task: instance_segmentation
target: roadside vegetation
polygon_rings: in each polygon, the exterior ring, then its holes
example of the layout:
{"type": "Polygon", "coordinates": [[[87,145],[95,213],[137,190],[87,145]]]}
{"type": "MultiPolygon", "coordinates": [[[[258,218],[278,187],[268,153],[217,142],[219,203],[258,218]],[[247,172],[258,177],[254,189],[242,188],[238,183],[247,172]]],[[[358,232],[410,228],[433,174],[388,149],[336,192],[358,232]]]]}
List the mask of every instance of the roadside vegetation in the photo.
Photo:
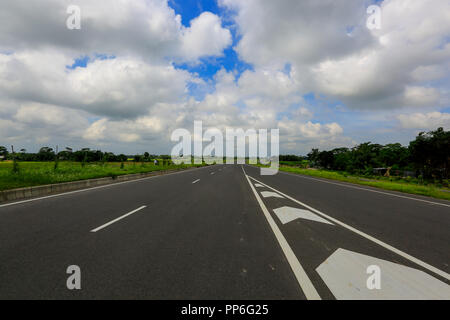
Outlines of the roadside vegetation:
{"type": "Polygon", "coordinates": [[[338,148],[331,150],[325,150],[313,149],[306,157],[291,155],[280,156],[280,170],[288,172],[370,186],[383,189],[421,195],[450,200],[450,132],[440,128],[434,131],[420,133],[407,147],[397,143],[383,145],[367,142],[351,148],[338,148]]]}
{"type": "Polygon", "coordinates": [[[436,184],[414,178],[410,178],[373,176],[355,176],[345,172],[315,169],[308,169],[283,165],[282,165],[279,170],[282,171],[314,177],[334,180],[368,186],[374,187],[382,189],[407,193],[432,197],[440,199],[450,200],[450,189],[447,188],[438,183],[436,184]]]}
{"type": "Polygon", "coordinates": [[[70,161],[46,162],[16,162],[16,165],[12,160],[0,162],[0,191],[18,188],[59,183],[91,179],[107,177],[116,177],[121,175],[151,172],[165,170],[184,169],[195,165],[176,165],[168,161],[160,159],[156,165],[152,162],[137,162],[133,161],[119,162],[74,162],[70,161]]]}

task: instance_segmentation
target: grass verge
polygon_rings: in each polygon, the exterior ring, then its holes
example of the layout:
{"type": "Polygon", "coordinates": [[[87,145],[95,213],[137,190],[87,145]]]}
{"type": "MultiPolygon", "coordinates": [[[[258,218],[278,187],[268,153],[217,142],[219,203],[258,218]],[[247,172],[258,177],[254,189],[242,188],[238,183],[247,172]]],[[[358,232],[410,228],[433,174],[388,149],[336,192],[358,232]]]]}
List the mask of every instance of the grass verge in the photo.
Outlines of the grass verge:
{"type": "Polygon", "coordinates": [[[412,183],[396,181],[382,180],[373,180],[362,177],[350,176],[341,172],[322,170],[297,168],[297,167],[280,166],[280,171],[309,176],[345,182],[373,187],[386,190],[403,192],[404,193],[419,195],[431,197],[439,199],[450,200],[450,193],[442,190],[433,185],[417,185],[412,183]]]}
{"type": "Polygon", "coordinates": [[[190,167],[197,167],[202,165],[155,165],[152,163],[124,163],[123,168],[121,167],[121,163],[90,163],[83,165],[78,162],[59,162],[57,170],[54,167],[54,162],[23,162],[19,163],[19,173],[13,173],[13,162],[0,162],[0,191],[33,186],[44,185],[75,181],[108,177],[113,177],[130,174],[143,173],[166,170],[183,169],[190,167]]]}

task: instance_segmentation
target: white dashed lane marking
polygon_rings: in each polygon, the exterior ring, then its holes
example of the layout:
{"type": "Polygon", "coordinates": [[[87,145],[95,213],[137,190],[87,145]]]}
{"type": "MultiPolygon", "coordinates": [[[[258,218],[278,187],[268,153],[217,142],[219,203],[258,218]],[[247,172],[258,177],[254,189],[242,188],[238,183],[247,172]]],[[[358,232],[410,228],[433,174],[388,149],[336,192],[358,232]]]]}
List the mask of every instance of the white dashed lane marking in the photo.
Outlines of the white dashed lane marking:
{"type": "Polygon", "coordinates": [[[146,206],[141,206],[141,207],[126,214],[105,224],[95,229],[91,230],[92,233],[95,233],[117,222],[133,214],[146,208],[146,206]]]}

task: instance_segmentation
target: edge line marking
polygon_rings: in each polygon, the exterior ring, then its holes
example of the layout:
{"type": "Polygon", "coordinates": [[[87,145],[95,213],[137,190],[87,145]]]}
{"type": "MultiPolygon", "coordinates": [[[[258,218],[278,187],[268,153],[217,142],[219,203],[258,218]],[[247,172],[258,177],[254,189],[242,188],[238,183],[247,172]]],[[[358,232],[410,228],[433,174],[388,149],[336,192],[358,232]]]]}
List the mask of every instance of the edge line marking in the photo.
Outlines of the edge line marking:
{"type": "Polygon", "coordinates": [[[321,300],[321,298],[293,251],[272,217],[264,203],[251,182],[242,165],[241,167],[244,174],[265,216],[291,268],[303,292],[308,300],[321,300]]]}

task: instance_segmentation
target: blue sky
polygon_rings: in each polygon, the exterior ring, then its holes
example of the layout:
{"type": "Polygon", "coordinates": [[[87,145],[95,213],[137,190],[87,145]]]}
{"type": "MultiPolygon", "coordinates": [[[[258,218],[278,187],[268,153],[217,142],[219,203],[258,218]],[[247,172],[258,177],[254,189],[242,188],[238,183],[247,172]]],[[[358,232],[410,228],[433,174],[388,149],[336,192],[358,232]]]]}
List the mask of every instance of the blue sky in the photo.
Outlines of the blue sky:
{"type": "Polygon", "coordinates": [[[225,9],[218,7],[216,0],[190,0],[182,1],[170,0],[169,5],[174,9],[177,14],[181,15],[182,19],[182,23],[185,27],[189,27],[192,19],[194,19],[204,12],[211,12],[221,17],[222,19],[222,25],[230,30],[233,38],[233,42],[231,46],[225,49],[222,56],[218,57],[214,57],[202,58],[198,64],[187,63],[181,64],[176,64],[176,67],[182,69],[198,74],[203,79],[208,81],[213,80],[214,76],[219,70],[223,68],[227,71],[232,71],[236,73],[238,78],[240,74],[246,70],[252,70],[252,66],[249,64],[239,59],[238,55],[233,48],[238,42],[239,38],[236,33],[236,29],[232,27],[232,21],[228,18],[229,14],[225,9]]]}

